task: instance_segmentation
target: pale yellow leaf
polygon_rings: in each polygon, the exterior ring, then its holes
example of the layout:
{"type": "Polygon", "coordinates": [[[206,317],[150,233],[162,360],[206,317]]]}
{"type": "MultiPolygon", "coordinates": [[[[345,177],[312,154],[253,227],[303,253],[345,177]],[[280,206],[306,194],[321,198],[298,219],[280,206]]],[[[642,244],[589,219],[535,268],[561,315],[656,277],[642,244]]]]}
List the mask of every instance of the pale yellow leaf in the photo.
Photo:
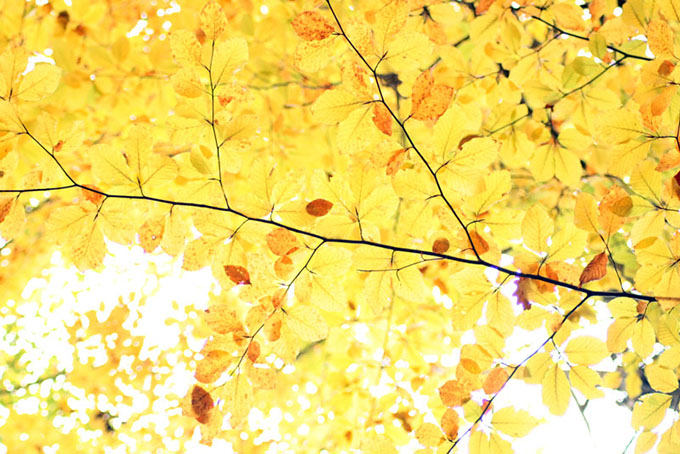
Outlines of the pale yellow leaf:
{"type": "Polygon", "coordinates": [[[596,388],[602,384],[602,379],[596,371],[586,366],[577,365],[570,368],[569,373],[569,380],[572,386],[583,394],[588,399],[594,399],[604,396],[604,392],[600,389],[596,388]]]}
{"type": "Polygon", "coordinates": [[[534,428],[538,425],[540,421],[525,410],[516,410],[512,407],[506,407],[494,412],[491,424],[495,429],[505,434],[515,438],[524,437],[534,428]]]}
{"type": "Polygon", "coordinates": [[[328,333],[328,326],[323,318],[313,306],[300,304],[294,306],[290,309],[286,309],[286,313],[285,322],[293,333],[305,341],[314,342],[321,340],[327,337],[328,333]]]}
{"type": "Polygon", "coordinates": [[[527,247],[533,251],[538,252],[542,252],[547,251],[548,247],[547,242],[548,238],[553,234],[554,228],[552,220],[543,206],[539,204],[534,204],[526,213],[522,225],[522,234],[523,240],[527,247]]]}
{"type": "Polygon", "coordinates": [[[15,94],[16,97],[26,101],[38,101],[53,93],[59,85],[62,71],[59,67],[46,63],[36,64],[34,69],[23,77],[15,94]]]}
{"type": "Polygon", "coordinates": [[[642,396],[633,408],[632,421],[632,425],[636,430],[641,428],[645,430],[650,430],[658,426],[665,417],[666,411],[669,407],[673,396],[659,393],[652,393],[642,396]]]}
{"type": "Polygon", "coordinates": [[[571,339],[568,343],[564,351],[568,356],[569,361],[581,365],[592,365],[598,363],[609,355],[605,343],[599,339],[591,336],[582,336],[571,339]]]}
{"type": "Polygon", "coordinates": [[[643,359],[652,354],[656,338],[653,327],[647,318],[644,318],[637,322],[633,328],[632,335],[632,342],[633,350],[643,359]]]}
{"type": "Polygon", "coordinates": [[[542,386],[542,397],[544,403],[552,414],[557,415],[561,415],[566,412],[571,398],[570,387],[569,383],[564,372],[557,364],[553,364],[547,371],[541,382],[542,386]]]}

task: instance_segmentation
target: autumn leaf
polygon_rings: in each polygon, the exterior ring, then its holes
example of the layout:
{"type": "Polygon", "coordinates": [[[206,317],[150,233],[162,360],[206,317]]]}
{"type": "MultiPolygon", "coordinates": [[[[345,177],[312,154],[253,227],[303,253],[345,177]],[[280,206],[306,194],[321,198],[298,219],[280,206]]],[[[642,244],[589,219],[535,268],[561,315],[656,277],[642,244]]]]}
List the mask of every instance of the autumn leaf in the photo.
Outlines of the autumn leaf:
{"type": "Polygon", "coordinates": [[[326,215],[333,207],[333,203],[328,201],[324,199],[319,198],[312,201],[307,204],[305,208],[306,212],[312,216],[317,217],[321,217],[326,215]]]}
{"type": "Polygon", "coordinates": [[[435,84],[432,72],[428,70],[420,74],[414,83],[412,91],[412,106],[411,117],[418,120],[436,120],[445,113],[451,101],[453,94],[453,88],[442,84],[435,84]]]}
{"type": "Polygon", "coordinates": [[[579,285],[581,286],[586,283],[603,278],[606,274],[607,270],[608,257],[605,251],[595,256],[588,264],[584,269],[579,279],[579,285]]]}
{"type": "Polygon", "coordinates": [[[216,1],[212,0],[206,3],[201,10],[200,17],[201,28],[208,38],[215,41],[226,29],[227,21],[226,17],[220,5],[216,1]]]}
{"type": "Polygon", "coordinates": [[[224,268],[226,274],[231,281],[238,285],[251,285],[250,276],[248,270],[243,267],[239,266],[230,265],[226,265],[224,268]]]}
{"type": "Polygon", "coordinates": [[[444,413],[441,420],[441,427],[448,440],[454,440],[457,436],[459,429],[459,417],[455,410],[447,408],[444,413]]]}
{"type": "Polygon", "coordinates": [[[384,134],[391,136],[392,134],[392,116],[384,105],[380,103],[375,103],[373,106],[373,114],[372,118],[373,122],[380,131],[384,134]]]}
{"type": "Polygon", "coordinates": [[[210,394],[200,386],[194,385],[191,392],[191,407],[195,415],[198,422],[203,424],[207,423],[214,406],[214,402],[210,394]]]}
{"type": "Polygon", "coordinates": [[[291,23],[297,35],[301,38],[307,41],[316,41],[325,39],[333,33],[334,29],[333,25],[319,13],[315,11],[305,11],[296,17],[291,23]]]}
{"type": "Polygon", "coordinates": [[[438,389],[441,401],[446,407],[454,407],[462,405],[470,399],[468,388],[464,383],[458,380],[448,380],[438,389]]]}
{"type": "Polygon", "coordinates": [[[266,240],[270,250],[275,254],[281,256],[285,256],[290,254],[299,248],[299,242],[295,236],[290,231],[283,228],[278,228],[273,230],[267,234],[266,240]]]}
{"type": "Polygon", "coordinates": [[[437,254],[443,254],[447,252],[449,248],[449,243],[448,239],[444,238],[437,238],[434,242],[432,246],[432,252],[436,253],[437,254]]]}
{"type": "Polygon", "coordinates": [[[494,368],[486,377],[483,384],[483,389],[485,393],[490,395],[498,393],[506,383],[508,379],[508,373],[502,368],[494,368]]]}

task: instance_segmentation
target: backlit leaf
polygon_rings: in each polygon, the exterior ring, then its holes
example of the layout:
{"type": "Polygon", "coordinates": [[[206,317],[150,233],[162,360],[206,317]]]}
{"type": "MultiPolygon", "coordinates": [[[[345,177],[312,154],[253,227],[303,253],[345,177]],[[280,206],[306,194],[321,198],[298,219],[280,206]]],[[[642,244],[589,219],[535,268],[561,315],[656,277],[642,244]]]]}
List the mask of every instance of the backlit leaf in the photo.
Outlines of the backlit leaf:
{"type": "Polygon", "coordinates": [[[297,35],[301,38],[308,41],[322,40],[328,37],[334,30],[334,26],[319,13],[315,11],[305,11],[296,17],[291,23],[297,35]]]}

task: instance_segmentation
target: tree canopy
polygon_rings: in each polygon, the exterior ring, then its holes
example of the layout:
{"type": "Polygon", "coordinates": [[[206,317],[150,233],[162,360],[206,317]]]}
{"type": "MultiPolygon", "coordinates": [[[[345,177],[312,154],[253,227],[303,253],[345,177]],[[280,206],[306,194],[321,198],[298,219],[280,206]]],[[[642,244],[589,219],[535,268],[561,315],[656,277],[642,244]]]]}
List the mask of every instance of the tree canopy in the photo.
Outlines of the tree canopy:
{"type": "Polygon", "coordinates": [[[585,419],[588,402],[616,394],[631,410],[636,452],[679,453],[680,279],[680,138],[679,1],[489,0],[298,0],[6,0],[0,3],[0,186],[1,286],[0,443],[12,452],[184,452],[191,443],[230,444],[237,453],[301,452],[387,454],[399,452],[505,454],[544,419],[503,393],[516,381],[539,387],[544,405],[555,419],[576,405],[585,419]],[[135,270],[134,280],[117,280],[125,267],[135,270]],[[73,266],[70,279],[54,270],[73,266]],[[126,265],[114,258],[137,257],[126,265]]]}

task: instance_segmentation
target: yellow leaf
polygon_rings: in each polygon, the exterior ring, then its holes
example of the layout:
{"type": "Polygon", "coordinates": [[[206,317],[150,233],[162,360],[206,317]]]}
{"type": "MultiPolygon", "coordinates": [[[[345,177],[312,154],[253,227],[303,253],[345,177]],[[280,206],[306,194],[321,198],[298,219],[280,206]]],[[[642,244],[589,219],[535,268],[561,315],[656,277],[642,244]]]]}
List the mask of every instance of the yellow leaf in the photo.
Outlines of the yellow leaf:
{"type": "Polygon", "coordinates": [[[570,340],[567,345],[564,351],[568,356],[569,361],[581,365],[590,365],[597,364],[610,354],[609,353],[604,342],[592,336],[581,336],[570,340]]]}
{"type": "Polygon", "coordinates": [[[558,26],[570,30],[580,31],[585,29],[585,22],[582,16],[582,9],[578,6],[576,4],[564,2],[565,3],[557,3],[550,7],[549,11],[554,15],[558,26]]]}
{"type": "Polygon", "coordinates": [[[481,431],[476,431],[470,436],[469,447],[469,454],[513,454],[512,444],[508,441],[502,438],[495,432],[488,434],[481,431]]]}
{"type": "Polygon", "coordinates": [[[637,322],[633,328],[632,335],[632,342],[633,350],[643,359],[652,354],[656,338],[653,327],[647,318],[644,318],[637,322]]]}
{"type": "Polygon", "coordinates": [[[678,387],[678,379],[677,375],[674,371],[657,364],[653,364],[645,367],[645,375],[647,378],[651,387],[655,390],[664,393],[673,393],[678,387]]]}
{"type": "Polygon", "coordinates": [[[248,46],[246,40],[242,38],[233,38],[216,43],[214,50],[209,60],[204,62],[209,68],[213,87],[221,83],[225,83],[234,73],[248,62],[249,56],[248,46]]]}
{"type": "Polygon", "coordinates": [[[643,454],[650,451],[656,444],[658,440],[658,434],[651,432],[643,432],[637,437],[634,454],[643,454]]]}
{"type": "Polygon", "coordinates": [[[365,102],[360,100],[351,92],[341,89],[325,90],[315,101],[311,108],[312,112],[317,120],[326,124],[334,124],[343,120],[353,111],[365,102]]]}
{"type": "Polygon", "coordinates": [[[637,430],[641,428],[644,430],[650,430],[658,426],[665,417],[666,411],[669,407],[673,396],[659,393],[652,393],[642,396],[633,408],[632,421],[632,426],[637,430]]]}
{"type": "Polygon", "coordinates": [[[361,444],[361,450],[362,454],[397,454],[397,451],[391,439],[385,435],[372,432],[363,438],[361,444]]]}
{"type": "Polygon", "coordinates": [[[230,364],[232,358],[230,354],[227,352],[219,350],[210,350],[202,359],[197,362],[195,377],[200,383],[212,383],[217,380],[230,364]]]}
{"type": "Polygon", "coordinates": [[[544,403],[552,414],[557,415],[561,415],[565,413],[569,405],[571,397],[569,383],[564,372],[557,364],[553,364],[547,371],[542,381],[542,395],[544,403]]]}
{"type": "Polygon", "coordinates": [[[53,93],[58,87],[62,72],[60,68],[50,64],[44,63],[42,64],[37,64],[34,69],[23,77],[15,94],[16,97],[26,101],[38,101],[53,93]]]}
{"type": "Polygon", "coordinates": [[[430,423],[423,423],[415,432],[416,439],[423,445],[427,447],[436,447],[445,441],[444,435],[439,427],[434,424],[430,423]]]}
{"type": "Polygon", "coordinates": [[[607,333],[607,346],[610,352],[615,353],[620,353],[626,349],[628,340],[632,337],[634,328],[637,324],[634,318],[623,317],[615,320],[609,327],[607,333]]]}
{"type": "Polygon", "coordinates": [[[216,40],[225,30],[227,24],[227,20],[221,6],[214,0],[209,0],[204,6],[201,11],[199,16],[202,30],[209,39],[216,40]]]}
{"type": "Polygon", "coordinates": [[[579,159],[572,151],[555,144],[550,144],[537,148],[531,159],[530,168],[532,174],[537,181],[545,181],[555,177],[565,184],[572,187],[577,187],[579,182],[582,171],[581,165],[579,159]]]}
{"type": "Polygon", "coordinates": [[[613,317],[617,318],[628,317],[630,318],[637,317],[638,314],[636,301],[631,298],[620,297],[614,299],[610,301],[607,305],[613,317]]]}
{"type": "Polygon", "coordinates": [[[572,386],[583,394],[588,399],[594,399],[604,396],[604,392],[596,387],[602,385],[602,379],[598,373],[589,367],[577,365],[569,369],[569,380],[572,386]]]}
{"type": "Polygon", "coordinates": [[[0,235],[6,240],[13,239],[20,234],[21,229],[23,228],[26,220],[26,213],[23,204],[15,197],[3,200],[0,200],[0,235]]]}
{"type": "Polygon", "coordinates": [[[494,412],[491,424],[498,431],[515,438],[525,437],[529,432],[539,424],[539,420],[524,410],[516,410],[512,407],[506,407],[494,412]]]}
{"type": "Polygon", "coordinates": [[[552,220],[543,206],[539,204],[534,204],[526,213],[522,225],[522,235],[524,244],[531,250],[539,253],[547,251],[548,247],[547,240],[553,233],[554,228],[552,220]]]}
{"type": "Polygon", "coordinates": [[[578,194],[574,211],[574,224],[581,229],[593,233],[598,233],[599,227],[597,204],[593,196],[587,193],[582,192],[578,194]]]}
{"type": "Polygon", "coordinates": [[[188,67],[186,68],[182,68],[170,78],[174,90],[178,94],[190,98],[195,98],[200,96],[205,93],[204,87],[202,85],[195,68],[188,67]]]}
{"type": "Polygon", "coordinates": [[[293,333],[305,341],[314,342],[324,339],[328,336],[328,326],[323,318],[313,306],[300,304],[286,310],[285,322],[293,333]]]}
{"type": "Polygon", "coordinates": [[[316,11],[305,11],[298,15],[291,23],[297,35],[304,40],[309,41],[314,41],[326,39],[334,30],[333,24],[316,11]]]}
{"type": "Polygon", "coordinates": [[[344,275],[349,271],[351,264],[351,252],[345,248],[332,245],[324,245],[316,252],[307,267],[312,274],[317,274],[321,276],[337,276],[344,275]]]}
{"type": "Polygon", "coordinates": [[[102,182],[113,186],[125,186],[127,191],[132,192],[138,185],[135,177],[133,177],[133,172],[128,165],[122,153],[109,145],[95,145],[90,150],[89,156],[91,160],[94,175],[102,182]]]}
{"type": "Polygon", "coordinates": [[[647,26],[647,41],[650,49],[656,57],[668,56],[673,54],[674,40],[674,34],[667,22],[663,20],[656,19],[649,22],[647,26]]]}
{"type": "Polygon", "coordinates": [[[10,132],[24,132],[24,128],[22,123],[17,113],[15,105],[5,100],[0,100],[0,129],[10,132]]]}
{"type": "Polygon", "coordinates": [[[170,44],[173,57],[178,64],[184,66],[199,66],[201,63],[201,47],[195,35],[187,30],[175,30],[170,36],[170,44]]]}
{"type": "Polygon", "coordinates": [[[332,46],[336,37],[332,35],[325,39],[317,41],[302,41],[297,44],[294,56],[294,63],[296,68],[301,71],[308,72],[316,72],[321,70],[327,66],[330,62],[333,54],[332,46]]]}

